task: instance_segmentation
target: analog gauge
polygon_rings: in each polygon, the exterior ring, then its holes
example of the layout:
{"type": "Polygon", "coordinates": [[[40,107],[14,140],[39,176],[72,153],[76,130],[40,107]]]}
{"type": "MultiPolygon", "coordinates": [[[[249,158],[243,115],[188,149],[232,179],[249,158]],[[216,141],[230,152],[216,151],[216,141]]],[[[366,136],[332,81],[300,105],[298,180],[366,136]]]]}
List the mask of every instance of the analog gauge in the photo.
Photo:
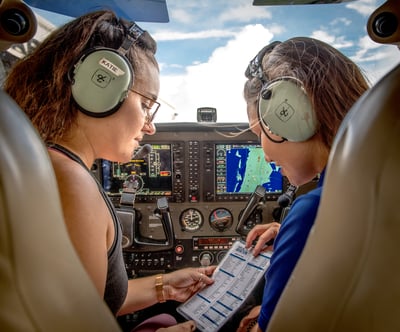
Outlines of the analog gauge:
{"type": "Polygon", "coordinates": [[[184,231],[194,232],[200,229],[203,224],[203,217],[201,213],[201,212],[196,209],[192,208],[190,208],[183,211],[180,216],[180,222],[181,226],[184,231]]]}
{"type": "Polygon", "coordinates": [[[212,228],[218,231],[222,232],[231,227],[233,223],[233,217],[230,211],[224,208],[219,208],[212,211],[209,218],[209,222],[212,228]]]}

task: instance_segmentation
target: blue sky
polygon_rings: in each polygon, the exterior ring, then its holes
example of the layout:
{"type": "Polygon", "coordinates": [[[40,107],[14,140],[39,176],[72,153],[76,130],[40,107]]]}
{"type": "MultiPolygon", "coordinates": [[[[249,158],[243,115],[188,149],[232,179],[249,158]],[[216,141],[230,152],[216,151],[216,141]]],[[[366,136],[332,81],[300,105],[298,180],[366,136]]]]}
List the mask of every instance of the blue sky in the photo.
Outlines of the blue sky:
{"type": "MultiPolygon", "coordinates": [[[[372,82],[376,82],[381,76],[400,62],[400,53],[396,46],[375,44],[367,35],[366,24],[369,16],[384,0],[359,0],[337,4],[320,5],[272,6],[252,6],[252,0],[201,0],[167,0],[170,23],[148,23],[140,22],[139,25],[148,30],[158,42],[157,58],[161,69],[161,85],[160,98],[163,105],[155,121],[196,121],[196,111],[198,107],[209,106],[217,108],[217,122],[247,122],[246,109],[242,94],[242,90],[245,79],[243,74],[248,63],[262,47],[274,40],[284,40],[297,36],[308,36],[323,40],[334,46],[351,58],[363,69],[372,82]]],[[[57,23],[57,19],[52,16],[52,20],[57,23]]]]}

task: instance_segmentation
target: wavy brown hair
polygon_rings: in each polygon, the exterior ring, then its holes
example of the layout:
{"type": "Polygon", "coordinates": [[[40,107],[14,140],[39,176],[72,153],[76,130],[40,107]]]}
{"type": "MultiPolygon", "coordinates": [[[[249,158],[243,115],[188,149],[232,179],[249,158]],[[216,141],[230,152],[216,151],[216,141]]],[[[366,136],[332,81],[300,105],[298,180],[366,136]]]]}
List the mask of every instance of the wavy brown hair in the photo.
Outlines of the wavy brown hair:
{"type": "MultiPolygon", "coordinates": [[[[295,77],[301,81],[310,99],[318,121],[317,133],[321,136],[323,144],[331,148],[334,138],[343,119],[352,106],[369,87],[369,83],[358,66],[351,60],[335,48],[321,41],[312,38],[302,37],[296,37],[280,43],[264,55],[262,60],[263,80],[270,81],[283,76],[295,77]]],[[[244,98],[248,104],[257,103],[259,93],[264,83],[259,77],[254,77],[247,80],[244,87],[244,98]]]]}
{"type": "MultiPolygon", "coordinates": [[[[4,89],[19,105],[23,109],[39,132],[44,142],[56,141],[68,133],[76,118],[78,109],[73,100],[71,93],[71,82],[69,74],[74,65],[85,51],[94,47],[104,47],[118,49],[123,41],[132,22],[117,18],[112,11],[103,10],[90,13],[73,20],[54,31],[29,55],[15,65],[6,79],[4,89]]],[[[141,64],[145,61],[150,61],[158,68],[157,62],[155,58],[156,48],[156,41],[145,31],[133,46],[132,45],[126,55],[132,66],[136,78],[143,76],[141,64]]]]}

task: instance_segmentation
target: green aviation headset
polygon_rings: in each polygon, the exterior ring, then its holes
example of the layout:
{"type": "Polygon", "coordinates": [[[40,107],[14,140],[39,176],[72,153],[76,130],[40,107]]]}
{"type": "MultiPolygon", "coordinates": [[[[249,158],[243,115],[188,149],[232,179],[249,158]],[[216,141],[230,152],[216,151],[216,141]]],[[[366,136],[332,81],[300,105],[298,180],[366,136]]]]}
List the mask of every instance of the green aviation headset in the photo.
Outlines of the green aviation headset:
{"type": "Polygon", "coordinates": [[[269,81],[265,76],[262,69],[262,60],[265,54],[274,51],[272,50],[282,42],[275,41],[263,48],[249,64],[246,70],[245,75],[248,79],[256,77],[262,81],[263,85],[259,95],[258,104],[258,116],[262,126],[267,128],[270,132],[283,138],[282,141],[275,141],[279,143],[286,140],[294,142],[300,142],[305,141],[312,137],[316,132],[317,128],[317,122],[315,113],[301,81],[294,77],[285,76],[269,81]]]}
{"type": "Polygon", "coordinates": [[[130,47],[137,41],[144,31],[133,22],[125,38],[118,50],[104,47],[97,47],[87,50],[76,63],[71,74],[72,89],[72,96],[81,111],[87,115],[100,118],[108,116],[116,112],[127,97],[129,90],[133,85],[134,77],[134,71],[126,55],[130,47]]]}
{"type": "Polygon", "coordinates": [[[317,123],[316,117],[309,98],[306,93],[302,84],[297,78],[291,77],[280,77],[265,84],[262,88],[259,96],[258,107],[258,115],[262,125],[268,129],[272,133],[281,137],[285,140],[296,142],[306,141],[316,133],[317,123]]]}

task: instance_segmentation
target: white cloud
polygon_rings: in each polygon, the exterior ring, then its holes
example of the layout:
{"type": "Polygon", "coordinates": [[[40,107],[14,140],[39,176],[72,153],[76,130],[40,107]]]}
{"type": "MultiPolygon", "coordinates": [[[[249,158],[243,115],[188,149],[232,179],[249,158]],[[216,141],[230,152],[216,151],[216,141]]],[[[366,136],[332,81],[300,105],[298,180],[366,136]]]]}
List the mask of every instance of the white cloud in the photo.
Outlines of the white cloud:
{"type": "Polygon", "coordinates": [[[391,46],[390,50],[384,50],[380,51],[375,54],[375,58],[376,62],[368,64],[363,67],[371,83],[374,84],[387,73],[395,67],[395,66],[400,64],[400,57],[399,50],[397,50],[395,46],[391,46]]]}
{"type": "Polygon", "coordinates": [[[361,68],[362,68],[372,84],[374,83],[397,64],[400,62],[400,53],[396,46],[388,45],[382,45],[375,42],[367,35],[361,37],[356,45],[351,41],[346,40],[344,36],[337,37],[323,30],[318,30],[313,32],[312,37],[323,41],[342,51],[345,48],[356,48],[357,52],[352,56],[349,57],[361,68]]]}
{"type": "Polygon", "coordinates": [[[368,17],[378,6],[379,1],[375,0],[357,0],[359,1],[349,2],[346,6],[346,7],[354,10],[360,14],[366,17],[368,17]]]}
{"type": "Polygon", "coordinates": [[[381,45],[381,44],[374,42],[370,37],[366,35],[367,36],[361,37],[358,44],[361,48],[362,49],[366,49],[371,50],[379,48],[381,45]]]}
{"type": "Polygon", "coordinates": [[[341,26],[343,25],[348,26],[353,22],[350,19],[343,17],[339,18],[338,18],[329,23],[329,24],[333,26],[337,25],[341,26]]]}
{"type": "Polygon", "coordinates": [[[363,68],[371,82],[374,83],[398,64],[400,63],[400,51],[396,46],[392,45],[382,45],[371,40],[369,36],[365,36],[360,39],[358,44],[360,48],[358,52],[351,59],[358,64],[363,68]]]}
{"type": "Polygon", "coordinates": [[[193,20],[193,15],[190,14],[187,10],[175,7],[174,7],[172,11],[170,7],[169,10],[170,21],[183,23],[184,24],[190,24],[193,20]]]}
{"type": "Polygon", "coordinates": [[[357,63],[362,63],[374,61],[379,60],[385,58],[385,54],[388,53],[389,49],[371,40],[368,35],[360,38],[358,44],[359,48],[355,55],[351,59],[357,63]]]}
{"type": "Polygon", "coordinates": [[[325,42],[338,49],[348,48],[353,46],[353,42],[346,40],[347,39],[343,36],[335,36],[331,34],[324,30],[317,30],[312,33],[311,37],[325,42]]]}
{"type": "Polygon", "coordinates": [[[185,32],[171,31],[165,30],[153,33],[152,35],[158,42],[161,41],[185,40],[194,39],[192,40],[201,39],[215,38],[226,37],[231,37],[235,35],[235,32],[227,29],[222,29],[220,30],[216,29],[207,30],[194,32],[185,32]]]}
{"type": "Polygon", "coordinates": [[[285,32],[286,32],[286,28],[282,25],[274,24],[269,24],[268,27],[269,31],[275,36],[280,35],[285,32]]]}
{"type": "Polygon", "coordinates": [[[335,40],[335,36],[328,34],[328,32],[326,31],[321,30],[317,30],[313,32],[311,36],[313,38],[318,39],[332,45],[335,40]]]}
{"type": "Polygon", "coordinates": [[[219,18],[222,22],[232,21],[245,22],[249,22],[253,20],[260,19],[271,19],[272,17],[271,12],[264,7],[260,7],[252,6],[250,1],[248,4],[235,7],[236,8],[229,8],[225,11],[223,11],[219,18]]]}
{"type": "Polygon", "coordinates": [[[245,0],[238,0],[232,1],[228,4],[225,0],[212,0],[192,1],[168,0],[168,8],[171,22],[175,22],[189,24],[196,22],[198,24],[207,23],[208,20],[213,20],[213,25],[229,22],[250,22],[261,19],[271,19],[272,15],[268,7],[257,6],[253,6],[251,1],[245,0]]]}
{"type": "Polygon", "coordinates": [[[245,80],[244,72],[249,62],[258,52],[264,46],[272,40],[273,34],[261,25],[247,25],[223,46],[215,49],[207,62],[187,67],[185,75],[161,76],[161,85],[160,98],[173,105],[174,109],[166,106],[157,117],[157,121],[169,121],[173,118],[178,121],[196,121],[196,108],[207,106],[217,108],[217,122],[226,122],[247,121],[246,108],[242,93],[245,80]]]}
{"type": "MultiPolygon", "coordinates": [[[[244,72],[248,63],[262,47],[285,32],[285,27],[275,22],[268,23],[268,29],[259,24],[238,28],[222,26],[223,21],[238,22],[254,15],[264,15],[268,20],[268,12],[261,11],[257,8],[257,12],[249,11],[243,12],[244,0],[238,0],[235,4],[236,8],[229,10],[219,16],[204,18],[201,27],[193,22],[192,26],[201,30],[196,32],[184,33],[178,33],[174,31],[167,31],[163,28],[159,33],[153,34],[156,40],[197,39],[201,43],[206,42],[205,38],[217,38],[222,37],[226,41],[224,45],[215,49],[206,61],[194,62],[184,69],[184,74],[176,75],[161,74],[161,85],[160,98],[173,106],[167,106],[165,102],[158,116],[156,121],[196,121],[196,111],[198,107],[208,106],[217,108],[217,122],[247,122],[245,103],[242,95],[243,85],[245,81],[244,72]],[[215,29],[206,30],[207,20],[219,21],[208,24],[215,29]]],[[[394,46],[381,45],[373,42],[366,34],[357,41],[350,39],[351,35],[344,32],[353,20],[344,17],[329,21],[329,31],[326,25],[313,32],[311,36],[326,42],[342,51],[353,52],[352,59],[362,68],[373,83],[400,62],[400,55],[398,49],[394,46]],[[345,29],[334,29],[341,27],[345,29]]],[[[383,0],[360,0],[345,5],[364,15],[368,15],[379,6],[378,2],[383,0]]],[[[195,2],[196,6],[194,13],[192,1],[191,16],[184,12],[178,12],[181,21],[187,20],[195,22],[207,7],[204,2],[195,2]]]]}

